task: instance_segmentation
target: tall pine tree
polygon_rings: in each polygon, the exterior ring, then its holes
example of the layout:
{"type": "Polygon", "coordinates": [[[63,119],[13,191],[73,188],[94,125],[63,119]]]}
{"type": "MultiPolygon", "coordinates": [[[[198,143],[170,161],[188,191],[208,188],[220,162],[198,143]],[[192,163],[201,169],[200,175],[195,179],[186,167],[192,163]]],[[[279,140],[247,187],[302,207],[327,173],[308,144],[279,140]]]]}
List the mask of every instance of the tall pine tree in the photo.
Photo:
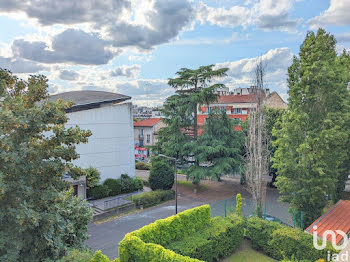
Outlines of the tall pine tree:
{"type": "Polygon", "coordinates": [[[276,184],[279,190],[287,195],[282,199],[291,203],[290,208],[305,213],[304,226],[308,225],[321,215],[323,209],[326,205],[329,196],[336,200],[338,196],[337,191],[340,187],[344,188],[344,175],[350,171],[346,163],[348,159],[348,144],[350,132],[349,117],[349,93],[346,88],[346,73],[336,52],[336,42],[334,37],[320,28],[316,34],[309,31],[300,49],[299,57],[294,57],[292,65],[288,69],[289,103],[289,109],[284,116],[281,130],[275,130],[277,150],[274,155],[274,166],[278,171],[278,180],[276,184]]]}
{"type": "Polygon", "coordinates": [[[225,174],[232,174],[236,172],[240,172],[242,170],[243,160],[242,152],[244,143],[244,137],[243,132],[234,130],[234,125],[238,125],[238,122],[229,118],[224,110],[213,110],[208,117],[204,126],[204,132],[198,139],[193,148],[193,152],[200,165],[194,165],[189,168],[189,171],[195,179],[201,179],[207,177],[214,178],[220,181],[220,177],[225,174]]]}

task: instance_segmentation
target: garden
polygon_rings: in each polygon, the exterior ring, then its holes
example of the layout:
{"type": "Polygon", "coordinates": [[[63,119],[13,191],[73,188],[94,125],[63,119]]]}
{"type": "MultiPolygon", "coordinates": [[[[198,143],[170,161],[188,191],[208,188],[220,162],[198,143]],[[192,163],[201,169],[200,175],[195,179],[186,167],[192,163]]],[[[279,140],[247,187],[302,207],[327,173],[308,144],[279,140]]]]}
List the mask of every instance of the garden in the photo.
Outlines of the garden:
{"type": "MultiPolygon", "coordinates": [[[[151,261],[164,262],[172,261],[177,262],[219,262],[238,262],[263,261],[305,262],[324,261],[327,257],[328,252],[335,253],[336,251],[328,244],[324,250],[318,250],[314,248],[312,235],[306,233],[301,230],[257,217],[251,217],[247,218],[241,215],[240,208],[240,202],[238,202],[235,212],[225,217],[211,217],[210,205],[205,205],[187,210],[176,215],[157,221],[125,235],[124,239],[119,244],[119,253],[120,257],[112,262],[147,262],[151,261]]],[[[69,261],[76,261],[109,262],[109,258],[98,251],[93,256],[90,252],[87,260],[75,260],[71,258],[69,261]]]]}

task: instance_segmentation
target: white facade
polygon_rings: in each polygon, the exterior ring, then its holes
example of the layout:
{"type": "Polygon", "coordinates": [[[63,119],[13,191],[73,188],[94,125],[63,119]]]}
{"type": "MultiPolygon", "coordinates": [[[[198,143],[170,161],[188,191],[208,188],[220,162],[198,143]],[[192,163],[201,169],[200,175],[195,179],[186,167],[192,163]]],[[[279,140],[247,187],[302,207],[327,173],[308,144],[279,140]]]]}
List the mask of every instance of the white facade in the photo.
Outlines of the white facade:
{"type": "Polygon", "coordinates": [[[82,129],[91,131],[92,133],[87,144],[78,144],[76,150],[81,157],[73,163],[83,168],[91,166],[99,170],[101,174],[101,182],[108,178],[118,178],[123,174],[127,174],[132,177],[135,177],[134,135],[132,112],[132,104],[129,102],[114,104],[113,103],[103,104],[98,108],[86,109],[79,111],[67,113],[69,120],[66,127],[73,127],[77,125],[82,129]]]}

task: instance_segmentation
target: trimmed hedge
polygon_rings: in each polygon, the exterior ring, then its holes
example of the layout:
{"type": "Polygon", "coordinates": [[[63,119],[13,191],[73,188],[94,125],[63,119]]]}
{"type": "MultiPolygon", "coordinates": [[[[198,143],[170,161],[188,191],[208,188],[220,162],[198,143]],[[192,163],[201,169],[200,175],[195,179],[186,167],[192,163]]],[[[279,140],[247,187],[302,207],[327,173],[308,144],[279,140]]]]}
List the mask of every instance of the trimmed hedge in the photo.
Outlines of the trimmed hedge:
{"type": "Polygon", "coordinates": [[[172,190],[157,190],[155,191],[154,191],[143,193],[139,195],[133,195],[130,199],[135,203],[137,207],[143,206],[145,208],[153,206],[169,200],[174,199],[176,193],[172,190]]]}
{"type": "Polygon", "coordinates": [[[206,228],[191,235],[179,241],[173,242],[166,246],[166,248],[174,251],[179,254],[206,261],[217,261],[222,258],[225,258],[232,254],[241,243],[244,235],[243,218],[236,215],[232,215],[225,218],[219,217],[213,218],[210,225],[206,228]]]}
{"type": "Polygon", "coordinates": [[[246,236],[251,239],[253,249],[261,250],[265,252],[267,254],[271,254],[273,247],[271,247],[268,243],[271,239],[272,234],[274,231],[283,227],[282,225],[276,222],[270,221],[265,220],[257,217],[246,218],[246,225],[245,223],[246,231],[246,236]]]}
{"type": "Polygon", "coordinates": [[[150,170],[151,166],[151,165],[144,162],[136,162],[135,167],[136,165],[136,169],[141,170],[150,170]]]}
{"type": "Polygon", "coordinates": [[[203,206],[187,210],[176,215],[164,219],[158,220],[136,231],[126,234],[125,238],[120,242],[119,246],[120,262],[146,262],[153,261],[166,262],[170,261],[177,262],[201,262],[199,260],[183,256],[165,248],[163,246],[204,229],[209,226],[211,222],[209,205],[205,205],[203,206]]]}
{"type": "Polygon", "coordinates": [[[158,244],[163,246],[173,241],[179,240],[187,236],[205,228],[209,225],[211,221],[210,212],[210,205],[204,205],[192,209],[186,210],[176,215],[163,219],[158,220],[138,230],[132,232],[131,235],[139,237],[143,241],[147,243],[151,243],[158,244]]]}
{"type": "Polygon", "coordinates": [[[327,252],[336,253],[337,251],[333,249],[329,242],[324,250],[318,250],[313,247],[313,236],[298,229],[291,228],[280,224],[276,222],[268,221],[255,217],[246,219],[246,235],[251,239],[253,248],[258,249],[263,251],[271,257],[278,260],[291,258],[302,261],[310,260],[311,261],[315,261],[322,258],[327,260],[327,252]]]}
{"type": "Polygon", "coordinates": [[[126,174],[122,174],[120,178],[118,179],[111,179],[113,178],[106,179],[102,185],[98,185],[88,190],[88,197],[91,198],[95,199],[99,199],[111,196],[116,196],[116,195],[128,193],[143,189],[143,182],[140,178],[136,178],[134,179],[130,177],[126,174]]]}

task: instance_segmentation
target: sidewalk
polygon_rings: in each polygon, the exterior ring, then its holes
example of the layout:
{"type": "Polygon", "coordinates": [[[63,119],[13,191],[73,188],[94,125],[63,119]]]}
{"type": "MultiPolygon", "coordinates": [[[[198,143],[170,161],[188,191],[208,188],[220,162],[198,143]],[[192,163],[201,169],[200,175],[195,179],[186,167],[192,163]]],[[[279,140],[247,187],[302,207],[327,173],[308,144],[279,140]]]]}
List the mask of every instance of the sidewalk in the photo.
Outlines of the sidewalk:
{"type": "Polygon", "coordinates": [[[130,203],[131,203],[131,201],[126,199],[134,195],[137,195],[142,193],[151,191],[151,189],[147,187],[144,187],[143,191],[138,191],[130,193],[113,196],[96,200],[90,200],[89,203],[90,203],[102,210],[104,210],[112,208],[130,203]]]}

